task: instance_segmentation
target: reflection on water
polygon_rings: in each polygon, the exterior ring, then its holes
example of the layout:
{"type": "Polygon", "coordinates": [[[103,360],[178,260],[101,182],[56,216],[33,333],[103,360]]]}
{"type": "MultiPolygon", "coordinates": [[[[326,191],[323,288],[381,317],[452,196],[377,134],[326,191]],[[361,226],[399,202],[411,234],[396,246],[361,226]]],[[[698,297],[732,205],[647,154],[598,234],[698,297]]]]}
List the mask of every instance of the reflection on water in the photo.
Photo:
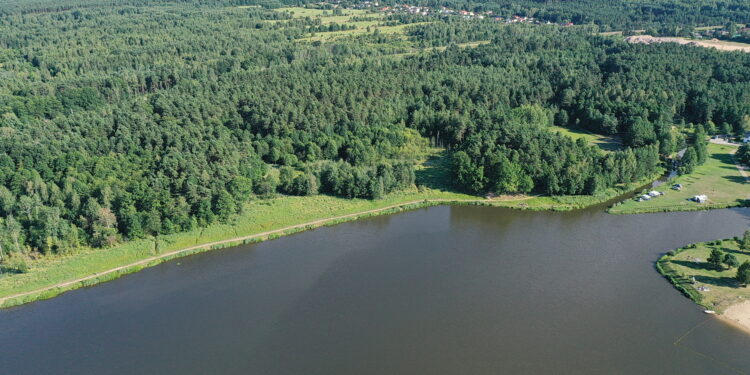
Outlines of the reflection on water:
{"type": "Polygon", "coordinates": [[[198,255],[167,263],[102,285],[72,292],[57,298],[0,312],[0,367],[3,373],[22,374],[92,373],[137,374],[494,374],[503,373],[648,374],[657,373],[708,374],[740,373],[750,370],[750,337],[701,313],[692,302],[684,298],[656,273],[652,264],[661,252],[690,243],[739,235],[750,223],[750,209],[620,216],[603,214],[600,209],[561,213],[518,211],[486,207],[435,207],[324,228],[264,243],[198,255]]]}

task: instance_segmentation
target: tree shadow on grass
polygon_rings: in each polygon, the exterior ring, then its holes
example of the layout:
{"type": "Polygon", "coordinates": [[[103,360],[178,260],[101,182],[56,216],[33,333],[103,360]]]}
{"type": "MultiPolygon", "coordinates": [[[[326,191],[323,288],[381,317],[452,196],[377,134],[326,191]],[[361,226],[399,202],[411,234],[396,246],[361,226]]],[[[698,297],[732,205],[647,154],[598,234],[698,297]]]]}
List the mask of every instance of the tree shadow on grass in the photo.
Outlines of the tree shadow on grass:
{"type": "Polygon", "coordinates": [[[726,248],[722,248],[721,250],[726,253],[729,253],[739,255],[748,255],[748,252],[745,252],[741,250],[726,248]]]}
{"type": "Polygon", "coordinates": [[[20,274],[25,273],[22,271],[17,269],[4,266],[0,266],[0,275],[7,274],[20,274]]]}
{"type": "Polygon", "coordinates": [[[744,177],[736,175],[731,175],[733,176],[724,176],[724,178],[734,183],[743,184],[747,182],[747,179],[744,177]]]}
{"type": "Polygon", "coordinates": [[[682,260],[671,260],[672,263],[688,268],[696,270],[707,270],[714,271],[716,270],[713,265],[707,262],[701,262],[697,263],[692,261],[682,260]]]}
{"type": "Polygon", "coordinates": [[[699,275],[695,277],[696,282],[708,285],[723,287],[738,288],[742,286],[734,277],[725,276],[721,277],[717,277],[703,276],[699,275]]]}
{"type": "Polygon", "coordinates": [[[731,165],[733,167],[735,166],[733,155],[728,153],[712,153],[711,156],[713,158],[720,161],[725,164],[731,165]]]}
{"type": "Polygon", "coordinates": [[[452,185],[452,178],[450,168],[450,157],[446,150],[436,155],[429,157],[427,161],[420,168],[415,171],[416,183],[418,185],[433,189],[456,192],[459,191],[452,185]]]}

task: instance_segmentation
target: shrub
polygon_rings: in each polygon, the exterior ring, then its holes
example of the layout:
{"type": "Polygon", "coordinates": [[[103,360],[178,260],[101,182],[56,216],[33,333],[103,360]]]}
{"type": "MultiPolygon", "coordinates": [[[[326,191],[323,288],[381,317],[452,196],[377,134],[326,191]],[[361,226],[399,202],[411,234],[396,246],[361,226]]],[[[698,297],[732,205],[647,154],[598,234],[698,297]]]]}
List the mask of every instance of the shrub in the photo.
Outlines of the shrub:
{"type": "Polygon", "coordinates": [[[2,272],[17,273],[24,273],[28,272],[29,268],[28,264],[24,256],[12,256],[6,260],[0,269],[2,272]]]}

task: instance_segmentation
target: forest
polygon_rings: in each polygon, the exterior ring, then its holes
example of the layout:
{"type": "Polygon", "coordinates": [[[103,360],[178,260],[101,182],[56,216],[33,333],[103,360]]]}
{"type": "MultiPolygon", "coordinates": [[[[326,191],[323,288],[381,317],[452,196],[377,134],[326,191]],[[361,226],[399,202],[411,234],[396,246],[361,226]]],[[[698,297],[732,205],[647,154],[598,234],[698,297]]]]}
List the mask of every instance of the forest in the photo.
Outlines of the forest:
{"type": "MultiPolygon", "coordinates": [[[[104,7],[93,1],[44,3],[2,1],[0,18],[0,263],[18,254],[63,254],[84,246],[105,247],[128,240],[183,231],[232,219],[249,200],[285,195],[327,194],[349,198],[375,199],[416,185],[414,167],[429,146],[447,150],[456,189],[473,193],[573,195],[593,194],[606,188],[652,176],[664,159],[686,147],[694,164],[705,158],[702,135],[731,132],[739,134],[750,127],[750,55],[674,45],[631,45],[617,39],[598,35],[593,27],[507,26],[491,22],[448,19],[426,22],[420,18],[396,17],[382,21],[406,27],[403,33],[387,34],[374,30],[325,42],[307,40],[314,34],[346,31],[355,26],[325,27],[318,21],[260,7],[238,7],[239,2],[210,3],[131,0],[104,7]],[[552,125],[621,138],[622,148],[610,152],[550,131],[552,125]],[[462,48],[458,43],[488,41],[474,48],[462,48]]],[[[684,22],[700,22],[686,2],[684,22]]],[[[740,16],[745,8],[731,2],[721,3],[740,16]]],[[[699,17],[726,17],[719,9],[699,17]]],[[[7,262],[4,271],[24,271],[7,262]]],[[[566,1],[547,5],[565,10],[566,1]]]]}

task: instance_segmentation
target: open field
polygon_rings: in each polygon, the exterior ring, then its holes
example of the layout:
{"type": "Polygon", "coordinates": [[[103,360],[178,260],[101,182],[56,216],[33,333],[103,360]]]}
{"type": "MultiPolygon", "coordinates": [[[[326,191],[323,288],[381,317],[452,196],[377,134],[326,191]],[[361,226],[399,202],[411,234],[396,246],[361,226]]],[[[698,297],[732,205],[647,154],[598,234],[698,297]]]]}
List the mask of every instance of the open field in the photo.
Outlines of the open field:
{"type": "Polygon", "coordinates": [[[606,136],[592,133],[582,129],[575,129],[556,126],[551,126],[550,129],[563,135],[568,136],[576,140],[580,138],[585,139],[588,143],[599,147],[606,152],[610,152],[615,151],[621,148],[622,144],[621,140],[616,137],[606,136]]]}
{"type": "Polygon", "coordinates": [[[311,9],[300,7],[276,8],[275,11],[285,13],[290,13],[293,18],[304,18],[309,17],[315,19],[320,19],[321,23],[324,24],[338,23],[339,24],[350,23],[353,17],[365,17],[382,19],[384,14],[375,12],[369,12],[365,10],[357,9],[340,9],[342,13],[334,14],[332,10],[311,9]]]}
{"type": "MultiPolygon", "coordinates": [[[[605,32],[600,32],[599,35],[606,36],[619,36],[623,35],[624,32],[622,31],[609,31],[605,32]]],[[[645,32],[645,30],[644,29],[641,29],[637,30],[633,30],[633,33],[637,34],[641,34],[645,32]]]]}
{"type": "Polygon", "coordinates": [[[741,174],[734,162],[733,155],[737,148],[732,146],[709,143],[708,147],[709,157],[705,164],[697,167],[693,173],[678,177],[666,184],[661,186],[658,190],[664,192],[663,196],[657,197],[649,201],[637,202],[633,198],[611,208],[610,213],[626,214],[671,211],[684,211],[741,206],[750,198],[750,184],[741,174]],[[703,204],[690,201],[688,199],[701,194],[708,195],[708,202],[703,204]],[[674,184],[683,184],[682,191],[674,191],[669,188],[674,184]]]}
{"type": "MultiPolygon", "coordinates": [[[[348,30],[325,32],[319,32],[313,33],[304,38],[300,38],[301,41],[320,41],[322,42],[331,41],[341,37],[359,35],[368,33],[367,29],[370,28],[370,32],[375,32],[375,30],[383,34],[394,34],[403,33],[404,28],[427,23],[426,22],[388,26],[382,25],[383,13],[375,12],[359,9],[340,9],[341,13],[334,15],[332,10],[312,9],[300,7],[275,8],[276,11],[290,13],[293,18],[303,18],[308,17],[320,20],[321,24],[335,24],[351,26],[357,27],[352,30],[348,30]],[[354,17],[370,18],[365,20],[355,20],[354,17]]],[[[270,22],[285,22],[283,21],[267,21],[270,22]]]]}
{"type": "Polygon", "coordinates": [[[730,306],[744,301],[750,298],[750,288],[740,285],[734,278],[737,272],[736,268],[729,269],[725,267],[720,270],[714,268],[707,260],[712,250],[717,249],[734,255],[740,263],[750,260],[750,252],[739,250],[738,242],[733,239],[729,239],[691,245],[674,251],[675,256],[665,255],[659,262],[660,271],[667,277],[671,276],[671,282],[696,302],[710,309],[722,312],[730,306]]]}
{"type": "Polygon", "coordinates": [[[679,37],[655,37],[647,35],[639,35],[626,38],[626,41],[630,43],[652,44],[659,43],[674,43],[708,48],[712,48],[723,51],[737,51],[750,52],[750,45],[742,43],[723,41],[715,39],[711,40],[696,40],[679,37]]]}
{"type": "MultiPolygon", "coordinates": [[[[460,48],[475,48],[480,46],[483,45],[491,43],[491,41],[489,40],[480,40],[482,41],[477,41],[462,43],[456,43],[455,45],[460,48]]],[[[438,47],[430,47],[424,48],[424,51],[445,51],[447,48],[447,46],[440,46],[438,47]]]]}
{"type": "MultiPolygon", "coordinates": [[[[313,9],[301,7],[286,7],[284,8],[278,8],[274,11],[291,13],[294,18],[299,18],[310,17],[314,18],[319,17],[323,19],[335,18],[338,19],[347,19],[351,16],[362,16],[369,12],[365,10],[355,9],[340,9],[341,13],[341,16],[334,16],[332,10],[313,9]]],[[[372,16],[381,17],[377,13],[373,13],[372,16]]],[[[333,21],[337,23],[341,21],[333,21]]]]}
{"type": "Polygon", "coordinates": [[[302,41],[329,41],[346,36],[352,36],[366,34],[368,33],[367,28],[370,27],[370,33],[375,32],[375,30],[382,34],[396,34],[403,33],[406,28],[425,24],[428,22],[405,24],[390,26],[381,26],[379,21],[357,21],[355,22],[346,22],[345,25],[355,25],[357,29],[328,32],[319,32],[309,37],[298,39],[302,41]]]}

